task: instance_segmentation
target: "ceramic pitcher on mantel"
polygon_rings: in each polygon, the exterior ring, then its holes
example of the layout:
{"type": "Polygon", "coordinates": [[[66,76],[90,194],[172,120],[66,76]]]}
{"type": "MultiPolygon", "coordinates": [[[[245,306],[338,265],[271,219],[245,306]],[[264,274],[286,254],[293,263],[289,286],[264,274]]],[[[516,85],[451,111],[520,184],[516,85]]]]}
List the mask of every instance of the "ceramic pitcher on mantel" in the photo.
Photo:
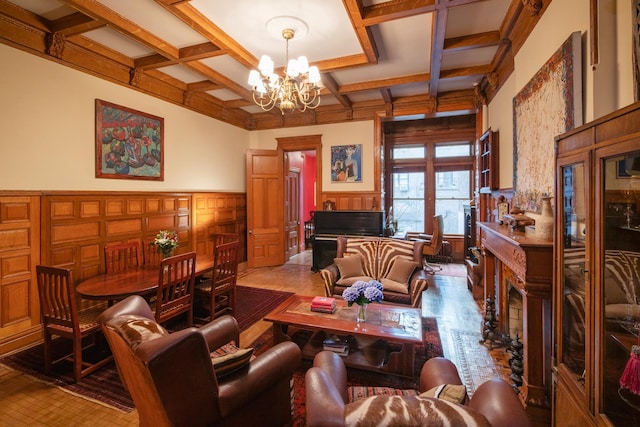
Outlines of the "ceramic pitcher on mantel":
{"type": "Polygon", "coordinates": [[[554,222],[553,213],[550,201],[552,197],[548,196],[542,196],[541,201],[542,209],[540,217],[535,221],[535,236],[540,239],[549,241],[553,240],[554,222]]]}

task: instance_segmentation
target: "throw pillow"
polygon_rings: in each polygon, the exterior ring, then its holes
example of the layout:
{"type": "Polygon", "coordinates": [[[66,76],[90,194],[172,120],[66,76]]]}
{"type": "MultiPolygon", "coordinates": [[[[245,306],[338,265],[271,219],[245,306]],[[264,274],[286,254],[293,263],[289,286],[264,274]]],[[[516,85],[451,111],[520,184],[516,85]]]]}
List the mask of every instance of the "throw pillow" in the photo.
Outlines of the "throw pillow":
{"type": "Polygon", "coordinates": [[[415,270],[419,265],[416,261],[400,258],[396,258],[393,262],[391,268],[389,272],[385,277],[396,282],[403,283],[408,283],[411,276],[415,270]]]}
{"type": "Polygon", "coordinates": [[[348,402],[352,402],[372,396],[377,396],[384,395],[389,396],[393,395],[404,396],[417,396],[418,394],[415,389],[399,389],[388,387],[357,386],[349,386],[347,392],[347,396],[348,402]]]}
{"type": "Polygon", "coordinates": [[[490,427],[489,422],[483,415],[465,406],[430,397],[410,396],[373,396],[346,405],[344,410],[345,426],[357,426],[361,427],[372,426],[441,426],[445,425],[475,427],[490,427]]]}
{"type": "Polygon", "coordinates": [[[341,278],[348,278],[360,276],[365,276],[362,263],[362,256],[357,254],[339,258],[335,258],[334,261],[337,266],[340,273],[341,278]]]}
{"type": "Polygon", "coordinates": [[[381,278],[380,283],[382,283],[384,291],[391,291],[399,293],[408,294],[408,288],[409,286],[407,282],[403,283],[397,282],[387,278],[381,278]]]}
{"type": "Polygon", "coordinates": [[[449,401],[450,402],[459,404],[463,403],[466,397],[466,389],[464,385],[442,384],[420,394],[421,397],[432,397],[449,401]]]}
{"type": "Polygon", "coordinates": [[[418,263],[412,260],[408,260],[403,258],[395,258],[388,273],[380,280],[385,290],[408,294],[409,280],[414,271],[419,265],[418,263]]]}
{"type": "Polygon", "coordinates": [[[131,348],[133,351],[141,343],[159,338],[168,334],[168,332],[159,324],[154,321],[147,318],[135,315],[125,315],[120,317],[115,325],[115,329],[131,348]]]}
{"type": "Polygon", "coordinates": [[[252,359],[253,353],[253,348],[241,349],[237,348],[234,343],[229,343],[210,353],[210,355],[216,376],[219,379],[240,369],[249,364],[252,359]]]}

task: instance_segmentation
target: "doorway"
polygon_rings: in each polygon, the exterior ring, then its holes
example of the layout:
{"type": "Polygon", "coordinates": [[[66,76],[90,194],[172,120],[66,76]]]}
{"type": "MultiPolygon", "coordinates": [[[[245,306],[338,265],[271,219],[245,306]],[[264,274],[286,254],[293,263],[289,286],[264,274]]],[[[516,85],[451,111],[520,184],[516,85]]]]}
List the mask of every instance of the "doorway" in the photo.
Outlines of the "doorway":
{"type": "Polygon", "coordinates": [[[285,262],[294,256],[305,251],[306,244],[305,237],[305,222],[312,221],[312,213],[319,204],[319,196],[321,192],[321,136],[317,135],[296,137],[278,138],[278,150],[283,153],[284,181],[284,224],[285,262]]]}

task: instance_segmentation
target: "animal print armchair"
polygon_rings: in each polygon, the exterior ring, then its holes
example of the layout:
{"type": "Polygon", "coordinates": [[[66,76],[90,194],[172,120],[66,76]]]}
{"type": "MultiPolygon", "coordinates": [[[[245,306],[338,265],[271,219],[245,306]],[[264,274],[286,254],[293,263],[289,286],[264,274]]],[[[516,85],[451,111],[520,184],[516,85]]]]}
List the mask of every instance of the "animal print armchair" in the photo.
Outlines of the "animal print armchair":
{"type": "Polygon", "coordinates": [[[339,236],[337,240],[337,255],[332,264],[319,271],[324,282],[326,296],[341,297],[343,291],[355,282],[360,280],[367,281],[374,279],[383,284],[384,302],[389,302],[417,307],[421,307],[421,294],[428,287],[429,281],[433,279],[422,269],[423,249],[424,241],[409,241],[390,238],[354,237],[339,236]]]}

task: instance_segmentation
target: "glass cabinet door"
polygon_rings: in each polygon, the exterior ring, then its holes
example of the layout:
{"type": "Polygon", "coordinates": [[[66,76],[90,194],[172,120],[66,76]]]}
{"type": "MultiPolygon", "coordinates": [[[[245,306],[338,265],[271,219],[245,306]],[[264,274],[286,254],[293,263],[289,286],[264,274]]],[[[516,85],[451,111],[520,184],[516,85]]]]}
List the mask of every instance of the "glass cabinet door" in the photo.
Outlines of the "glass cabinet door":
{"type": "Polygon", "coordinates": [[[558,354],[560,364],[566,368],[583,390],[585,386],[585,366],[587,334],[586,321],[586,295],[590,295],[589,289],[590,283],[588,275],[587,237],[591,238],[591,233],[588,227],[587,214],[589,210],[587,194],[588,184],[585,161],[573,161],[569,160],[567,164],[560,164],[557,208],[561,217],[561,242],[558,253],[563,268],[559,275],[559,298],[561,314],[561,348],[558,354]]]}
{"type": "Polygon", "coordinates": [[[601,394],[598,399],[601,411],[616,426],[640,425],[640,384],[632,386],[622,379],[633,345],[639,344],[638,329],[640,322],[640,174],[640,140],[621,144],[621,149],[612,154],[604,150],[596,154],[598,167],[597,176],[603,185],[598,195],[597,213],[601,214],[598,233],[601,238],[598,245],[596,273],[599,277],[601,301],[598,308],[599,314],[598,322],[602,332],[601,339],[602,345],[599,364],[600,368],[601,394]]]}

